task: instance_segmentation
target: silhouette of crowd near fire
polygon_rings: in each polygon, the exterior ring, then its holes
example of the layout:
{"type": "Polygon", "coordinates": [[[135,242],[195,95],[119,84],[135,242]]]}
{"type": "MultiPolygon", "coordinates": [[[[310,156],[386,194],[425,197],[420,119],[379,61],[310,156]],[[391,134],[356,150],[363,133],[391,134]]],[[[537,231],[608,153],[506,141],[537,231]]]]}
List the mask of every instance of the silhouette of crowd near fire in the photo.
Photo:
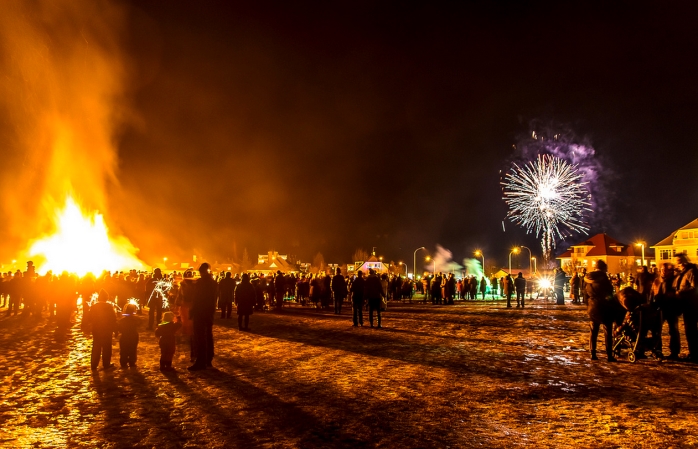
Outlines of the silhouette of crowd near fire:
{"type": "Polygon", "coordinates": [[[677,254],[675,265],[663,264],[659,269],[644,267],[634,276],[609,275],[602,260],[597,261],[595,270],[575,272],[569,280],[562,269],[556,268],[548,286],[525,278],[522,274],[491,278],[467,276],[457,280],[453,273],[437,273],[415,281],[398,275],[378,274],[373,269],[345,276],[340,269],[328,274],[285,274],[280,271],[272,275],[223,272],[214,275],[209,264],[203,263],[198,270],[164,273],[158,267],[151,272],[105,272],[97,277],[91,274],[81,277],[67,273],[38,275],[32,261],[28,262],[26,271],[3,273],[0,285],[0,307],[6,307],[6,315],[39,320],[46,314],[55,321],[58,332],[71,328],[73,315],[82,311],[81,327],[92,335],[91,369],[97,371],[100,361],[104,369],[115,368],[111,361],[113,336],[118,335],[121,368],[136,367],[139,336],[139,315],[148,314],[147,330],[155,333],[161,350],[160,369],[171,370],[178,335],[189,343],[192,365],[187,368],[192,371],[211,369],[214,356],[213,325],[217,311],[222,320],[232,319],[235,310],[240,332],[250,331],[250,317],[255,312],[282,311],[286,304],[320,310],[332,310],[341,316],[343,304],[351,305],[353,327],[363,327],[366,309],[370,328],[383,326],[382,313],[388,309],[389,301],[412,301],[417,298],[434,305],[454,305],[456,300],[463,301],[506,299],[506,308],[512,308],[515,295],[517,308],[524,308],[535,292],[565,305],[566,290],[571,304],[586,305],[590,323],[589,349],[592,360],[597,360],[597,338],[603,325],[607,361],[612,362],[625,351],[631,363],[641,357],[698,363],[698,270],[684,254],[677,254]],[[664,321],[667,325],[670,339],[668,357],[663,354],[662,335],[664,321]],[[688,355],[682,358],[679,319],[682,315],[688,355]]]}

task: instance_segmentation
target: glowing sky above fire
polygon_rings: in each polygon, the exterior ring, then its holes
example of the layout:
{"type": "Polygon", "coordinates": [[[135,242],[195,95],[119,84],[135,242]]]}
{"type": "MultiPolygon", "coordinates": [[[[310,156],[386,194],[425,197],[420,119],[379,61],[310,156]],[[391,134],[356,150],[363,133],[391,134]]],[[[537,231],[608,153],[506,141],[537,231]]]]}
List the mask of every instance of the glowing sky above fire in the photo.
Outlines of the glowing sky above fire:
{"type": "Polygon", "coordinates": [[[651,2],[591,6],[566,2],[460,2],[412,4],[337,2],[315,5],[214,2],[20,2],[9,1],[0,20],[0,145],[4,158],[0,167],[1,219],[6,225],[0,260],[8,260],[52,227],[51,205],[62,205],[61,193],[74,187],[88,211],[100,210],[113,236],[127,236],[147,263],[201,254],[218,261],[247,250],[252,254],[274,249],[309,260],[320,251],[327,261],[346,262],[357,247],[377,249],[393,260],[410,260],[414,247],[443,245],[459,261],[477,248],[502,265],[513,243],[536,247],[536,238],[512,226],[501,232],[507,205],[501,200],[500,173],[522,158],[521,142],[551,132],[575,136],[569,147],[592,148],[604,189],[592,192],[597,216],[590,217],[591,233],[605,231],[626,243],[641,238],[651,244],[698,216],[690,205],[698,203],[698,151],[696,70],[692,61],[698,46],[691,18],[696,16],[698,6],[690,2],[668,5],[651,2]]]}

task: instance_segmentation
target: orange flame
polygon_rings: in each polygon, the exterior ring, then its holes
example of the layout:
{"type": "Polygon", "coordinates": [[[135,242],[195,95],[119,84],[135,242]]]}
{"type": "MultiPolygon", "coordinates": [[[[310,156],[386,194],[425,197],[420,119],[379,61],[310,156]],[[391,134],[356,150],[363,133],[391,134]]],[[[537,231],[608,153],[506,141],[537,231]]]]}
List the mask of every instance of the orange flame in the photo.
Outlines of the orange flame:
{"type": "Polygon", "coordinates": [[[57,209],[54,219],[55,233],[35,241],[30,247],[29,254],[33,257],[37,256],[45,262],[37,264],[41,271],[51,270],[56,273],[66,271],[83,276],[88,273],[98,274],[104,270],[114,271],[146,268],[145,264],[136,257],[137,250],[126,237],[111,238],[102,215],[95,211],[90,214],[85,214],[70,195],[66,200],[63,210],[57,209]]]}

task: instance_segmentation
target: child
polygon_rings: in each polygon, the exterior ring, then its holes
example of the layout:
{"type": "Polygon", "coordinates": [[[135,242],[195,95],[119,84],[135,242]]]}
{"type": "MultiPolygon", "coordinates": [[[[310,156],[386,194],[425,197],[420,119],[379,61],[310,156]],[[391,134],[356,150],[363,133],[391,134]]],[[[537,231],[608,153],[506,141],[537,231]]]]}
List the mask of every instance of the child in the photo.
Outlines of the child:
{"type": "Polygon", "coordinates": [[[125,305],[122,313],[123,317],[117,324],[118,329],[121,335],[119,340],[120,348],[120,362],[121,368],[135,367],[137,355],[137,347],[139,340],[138,329],[139,319],[135,316],[138,310],[136,305],[130,303],[125,305]]]}
{"type": "Polygon", "coordinates": [[[178,316],[175,323],[175,318],[174,313],[169,311],[163,314],[162,323],[158,325],[155,334],[159,339],[159,344],[161,351],[160,366],[160,370],[173,370],[172,361],[175,351],[176,343],[175,333],[178,332],[182,325],[178,316]]]}

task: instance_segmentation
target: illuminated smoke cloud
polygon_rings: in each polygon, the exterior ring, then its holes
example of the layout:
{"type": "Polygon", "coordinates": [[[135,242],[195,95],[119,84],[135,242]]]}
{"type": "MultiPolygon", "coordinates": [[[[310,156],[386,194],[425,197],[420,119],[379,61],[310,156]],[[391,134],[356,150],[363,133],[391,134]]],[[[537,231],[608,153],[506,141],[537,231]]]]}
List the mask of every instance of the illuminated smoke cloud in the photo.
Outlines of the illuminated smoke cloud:
{"type": "MultiPolygon", "coordinates": [[[[436,272],[441,272],[445,273],[456,272],[462,270],[463,266],[453,261],[453,257],[452,252],[448,250],[437,244],[436,247],[436,252],[433,258],[435,262],[436,272]]],[[[433,262],[431,267],[433,270],[433,262]]],[[[429,270],[429,265],[427,265],[427,266],[429,270]]]]}

